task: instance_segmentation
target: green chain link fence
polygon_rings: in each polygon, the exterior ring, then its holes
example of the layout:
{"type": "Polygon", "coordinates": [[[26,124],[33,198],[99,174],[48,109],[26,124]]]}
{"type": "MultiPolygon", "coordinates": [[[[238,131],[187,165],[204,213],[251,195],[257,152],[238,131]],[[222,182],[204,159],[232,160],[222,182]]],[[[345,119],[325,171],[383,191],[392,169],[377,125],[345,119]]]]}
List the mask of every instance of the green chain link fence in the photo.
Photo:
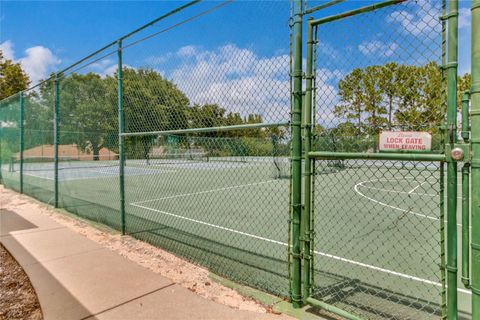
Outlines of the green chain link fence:
{"type": "Polygon", "coordinates": [[[164,16],[153,25],[148,25],[110,44],[23,93],[24,122],[20,120],[20,93],[3,101],[0,111],[3,184],[24,193],[88,219],[105,224],[177,254],[229,278],[284,296],[288,296],[288,234],[290,155],[290,128],[289,19],[291,4],[287,2],[204,2],[194,1],[164,16]],[[190,36],[189,30],[206,28],[213,20],[222,21],[222,31],[213,28],[200,39],[190,36]],[[233,18],[238,10],[248,13],[261,12],[275,18],[238,20],[233,18]],[[223,37],[219,45],[207,49],[201,44],[217,37],[223,37]],[[23,162],[20,153],[20,123],[24,124],[23,162]],[[258,53],[269,45],[278,52],[270,56],[258,53]],[[273,29],[281,38],[272,37],[268,31],[273,29]]]}
{"type": "MultiPolygon", "coordinates": [[[[345,1],[309,2],[305,9],[301,0],[292,1],[190,2],[111,43],[33,87],[0,101],[0,179],[8,187],[158,246],[231,279],[291,299],[295,308],[308,303],[350,319],[434,319],[447,317],[447,296],[452,298],[456,285],[447,293],[447,276],[456,278],[452,247],[457,240],[445,222],[457,213],[447,209],[446,181],[450,181],[454,162],[450,161],[447,179],[445,149],[447,102],[447,72],[453,72],[454,55],[447,56],[446,28],[448,17],[444,1],[388,1],[357,14],[308,20],[306,15],[345,1]],[[420,131],[432,134],[432,152],[396,155],[378,152],[378,139],[382,131],[420,131]],[[235,13],[241,10],[246,18],[238,19],[235,13]],[[203,35],[189,32],[193,30],[206,30],[203,35]],[[271,47],[277,48],[275,53],[264,54],[271,47]],[[205,45],[218,38],[217,46],[205,45]],[[307,47],[306,61],[301,53],[307,47]]],[[[461,311],[468,311],[469,290],[458,290],[461,311]]],[[[456,298],[449,299],[449,319],[457,311],[456,298]]],[[[456,122],[453,114],[448,115],[449,125],[456,122]]]]}

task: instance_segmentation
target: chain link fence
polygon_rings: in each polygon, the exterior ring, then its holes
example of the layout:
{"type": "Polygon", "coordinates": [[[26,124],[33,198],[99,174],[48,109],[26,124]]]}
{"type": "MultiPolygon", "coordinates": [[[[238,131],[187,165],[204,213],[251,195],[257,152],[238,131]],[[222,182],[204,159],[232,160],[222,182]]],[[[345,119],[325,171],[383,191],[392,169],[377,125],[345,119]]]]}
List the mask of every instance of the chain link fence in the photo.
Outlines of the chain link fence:
{"type": "MultiPolygon", "coordinates": [[[[314,160],[313,194],[312,198],[314,243],[312,247],[314,261],[312,297],[366,319],[434,319],[442,317],[445,311],[445,279],[442,270],[444,255],[443,179],[443,163],[384,160],[333,160],[314,160]]],[[[445,93],[446,83],[442,68],[442,1],[408,1],[403,3],[320,24],[314,28],[314,79],[312,145],[312,151],[378,153],[379,135],[383,131],[427,132],[432,135],[432,153],[443,153],[443,131],[446,109],[445,93]]]]}
{"type": "Polygon", "coordinates": [[[171,29],[170,22],[157,25],[157,33],[123,43],[123,83],[125,122],[125,194],[126,232],[183,256],[229,278],[285,296],[288,292],[287,259],[289,196],[289,164],[290,136],[288,124],[290,118],[288,20],[290,5],[286,2],[217,2],[204,4],[198,13],[190,17],[179,16],[176,21],[179,26],[171,29]],[[263,41],[278,43],[279,54],[261,57],[254,48],[263,41]],[[255,12],[280,17],[284,19],[235,19],[235,12],[251,13],[255,12]],[[208,29],[205,38],[194,39],[188,34],[189,30],[208,29]],[[201,44],[220,36],[225,37],[218,46],[207,48],[201,44]],[[222,21],[222,32],[205,26],[213,21],[222,21]],[[277,39],[267,33],[274,28],[282,33],[283,39],[277,39]],[[139,65],[137,61],[137,51],[141,51],[148,57],[139,65]],[[170,39],[175,39],[175,46],[163,47],[170,39]],[[133,170],[140,170],[145,174],[127,174],[133,170]],[[241,41],[237,30],[242,30],[241,41]],[[249,45],[241,45],[245,40],[249,45]]]}
{"type": "Polygon", "coordinates": [[[188,4],[148,26],[107,46],[23,93],[23,103],[19,94],[2,101],[0,112],[2,175],[4,185],[30,195],[80,216],[109,226],[173,252],[228,278],[284,296],[288,296],[288,235],[290,154],[290,75],[289,28],[290,2],[242,2],[225,1],[188,4]],[[244,12],[242,19],[236,19],[236,12],[244,12]],[[24,110],[24,121],[20,121],[20,110],[24,110]],[[24,136],[23,148],[20,142],[20,131],[24,136]]]}
{"type": "MultiPolygon", "coordinates": [[[[444,1],[423,0],[389,4],[361,14],[322,18],[314,25],[312,38],[295,40],[295,58],[292,53],[292,28],[298,33],[309,9],[294,16],[289,1],[193,1],[182,6],[123,37],[29,89],[0,101],[0,175],[3,185],[155,245],[231,279],[290,299],[299,307],[312,298],[337,308],[337,314],[373,319],[436,319],[446,316],[444,162],[338,157],[340,153],[379,155],[379,136],[384,131],[429,133],[432,137],[431,150],[412,150],[440,158],[444,153],[446,102],[446,29],[444,1]],[[306,59],[300,54],[303,47],[312,48],[306,59]]],[[[340,4],[344,1],[311,2],[307,6],[340,4]]],[[[351,2],[352,7],[359,7],[361,2],[351,2]]]]}

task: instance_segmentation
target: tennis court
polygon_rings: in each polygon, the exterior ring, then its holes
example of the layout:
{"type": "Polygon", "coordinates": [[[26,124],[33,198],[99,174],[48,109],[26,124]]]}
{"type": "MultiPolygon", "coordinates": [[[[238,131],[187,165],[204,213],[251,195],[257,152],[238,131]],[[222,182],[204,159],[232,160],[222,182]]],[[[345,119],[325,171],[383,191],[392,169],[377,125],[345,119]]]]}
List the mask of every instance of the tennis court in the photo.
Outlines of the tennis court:
{"type": "MultiPolygon", "coordinates": [[[[315,249],[315,292],[316,296],[347,309],[365,302],[377,299],[375,306],[382,310],[369,313],[369,317],[388,314],[388,309],[406,316],[429,318],[438,316],[441,292],[439,237],[439,174],[438,165],[423,163],[410,166],[396,162],[387,167],[384,163],[352,161],[340,169],[332,169],[330,165],[318,160],[315,181],[315,249]],[[337,286],[346,287],[342,292],[337,286]],[[373,167],[377,175],[372,177],[373,167]]],[[[279,179],[276,174],[278,161],[288,168],[288,158],[278,158],[275,165],[271,157],[249,157],[241,159],[227,158],[186,160],[182,159],[150,159],[149,163],[144,159],[127,160],[125,168],[126,216],[127,232],[195,260],[200,259],[216,272],[232,274],[241,279],[247,277],[257,284],[276,283],[277,287],[271,288],[284,295],[288,283],[286,261],[288,237],[287,230],[289,179],[279,179]]],[[[66,209],[95,220],[115,226],[121,225],[118,207],[118,161],[83,161],[65,165],[59,164],[60,199],[66,209]]],[[[53,165],[47,163],[27,164],[24,172],[27,185],[53,190],[53,165]]],[[[468,310],[469,291],[459,288],[460,310],[468,310]]],[[[9,172],[5,164],[2,169],[4,179],[15,179],[18,172],[9,172]]],[[[461,226],[458,222],[458,235],[461,226]]]]}

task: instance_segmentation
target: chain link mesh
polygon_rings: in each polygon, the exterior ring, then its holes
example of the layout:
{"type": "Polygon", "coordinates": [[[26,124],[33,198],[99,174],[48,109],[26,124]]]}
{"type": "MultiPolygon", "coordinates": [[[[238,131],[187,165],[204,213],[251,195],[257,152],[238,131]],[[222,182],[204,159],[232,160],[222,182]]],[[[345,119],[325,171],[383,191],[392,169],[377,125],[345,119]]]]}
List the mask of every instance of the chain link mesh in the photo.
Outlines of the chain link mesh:
{"type": "Polygon", "coordinates": [[[0,129],[1,133],[0,138],[0,160],[1,176],[3,185],[9,188],[19,191],[20,189],[20,175],[18,171],[13,168],[13,161],[20,158],[20,94],[15,94],[5,99],[0,102],[0,129]]]}
{"type": "MultiPolygon", "coordinates": [[[[50,204],[58,181],[58,206],[88,219],[105,224],[177,254],[229,278],[285,297],[289,295],[289,212],[291,208],[290,150],[291,84],[292,47],[288,47],[290,4],[286,1],[201,2],[123,40],[120,52],[113,44],[58,77],[58,172],[55,168],[55,78],[24,92],[24,147],[23,178],[24,192],[50,204]],[[119,83],[118,54],[123,55],[122,79],[124,123],[119,125],[119,83]],[[122,216],[121,180],[125,187],[125,220],[122,216]],[[124,141],[125,163],[120,163],[120,140],[124,141]]],[[[431,319],[440,317],[445,307],[441,294],[445,279],[441,273],[442,222],[443,166],[437,163],[370,160],[315,160],[312,193],[314,244],[313,297],[367,319],[431,319]]],[[[432,152],[443,152],[441,127],[445,114],[445,80],[441,70],[442,46],[441,1],[410,1],[326,24],[316,27],[312,151],[376,152],[381,131],[425,131],[433,134],[432,152]]],[[[0,101],[0,169],[3,185],[20,190],[20,94],[0,101]]]]}
{"type": "MultiPolygon", "coordinates": [[[[312,296],[366,319],[434,319],[442,316],[442,289],[441,260],[440,215],[440,163],[367,160],[315,160],[314,187],[314,287],[312,296]]],[[[379,134],[383,131],[423,131],[432,133],[432,152],[442,152],[443,146],[441,127],[444,123],[445,106],[442,94],[444,83],[441,70],[442,44],[441,1],[410,1],[320,25],[314,31],[317,37],[315,45],[315,107],[312,150],[339,152],[378,152],[379,134]]]]}
{"type": "Polygon", "coordinates": [[[218,2],[204,4],[200,10],[207,10],[209,20],[202,16],[171,30],[167,23],[158,25],[159,35],[133,45],[123,44],[125,132],[135,134],[125,136],[126,171],[139,170],[142,174],[125,175],[126,232],[185,257],[231,279],[286,296],[288,291],[286,248],[289,205],[289,163],[290,135],[288,125],[290,117],[288,33],[289,4],[285,2],[218,2]],[[264,20],[248,19],[242,21],[232,18],[238,12],[257,12],[285,18],[264,20]],[[222,35],[227,37],[217,45],[206,48],[202,44],[221,33],[208,26],[213,20],[222,21],[222,35]],[[261,56],[256,49],[264,41],[278,45],[279,53],[272,56],[261,56]],[[286,38],[281,41],[257,30],[282,29],[286,38]],[[191,29],[208,28],[208,36],[194,39],[188,34],[191,29]],[[169,39],[175,39],[175,47],[161,48],[169,39]],[[138,63],[136,53],[142,51],[148,58],[138,63]],[[242,30],[242,41],[238,42],[238,30],[242,30]],[[181,130],[173,133],[156,133],[170,130],[181,130]],[[242,126],[232,130],[231,126],[242,126]]]}

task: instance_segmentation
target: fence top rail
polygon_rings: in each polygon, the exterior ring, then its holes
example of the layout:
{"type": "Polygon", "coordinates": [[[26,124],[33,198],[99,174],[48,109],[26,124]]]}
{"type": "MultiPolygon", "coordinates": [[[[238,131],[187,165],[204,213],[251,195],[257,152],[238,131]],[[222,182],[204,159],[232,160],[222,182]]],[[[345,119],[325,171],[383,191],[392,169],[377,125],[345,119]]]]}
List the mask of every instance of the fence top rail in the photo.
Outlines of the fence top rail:
{"type": "Polygon", "coordinates": [[[346,1],[347,0],[333,0],[326,3],[313,7],[309,9],[305,10],[304,14],[310,14],[314,12],[319,11],[324,9],[346,1]]]}
{"type": "Polygon", "coordinates": [[[350,159],[359,159],[382,160],[387,160],[410,161],[427,161],[444,162],[447,160],[445,154],[436,154],[414,153],[372,153],[350,152],[328,152],[316,151],[314,152],[309,152],[306,157],[310,158],[327,160],[350,159]]]}
{"type": "Polygon", "coordinates": [[[356,15],[369,12],[389,6],[402,3],[408,0],[388,0],[383,2],[377,3],[356,9],[338,14],[310,21],[308,25],[315,26],[326,23],[356,15]]]}
{"type": "Polygon", "coordinates": [[[184,134],[189,133],[212,132],[227,131],[240,130],[260,128],[277,127],[286,126],[290,125],[290,122],[282,122],[278,123],[259,123],[238,125],[224,126],[214,127],[196,128],[192,128],[173,130],[156,131],[144,132],[126,132],[121,134],[121,136],[136,136],[157,135],[161,135],[184,134]]]}

